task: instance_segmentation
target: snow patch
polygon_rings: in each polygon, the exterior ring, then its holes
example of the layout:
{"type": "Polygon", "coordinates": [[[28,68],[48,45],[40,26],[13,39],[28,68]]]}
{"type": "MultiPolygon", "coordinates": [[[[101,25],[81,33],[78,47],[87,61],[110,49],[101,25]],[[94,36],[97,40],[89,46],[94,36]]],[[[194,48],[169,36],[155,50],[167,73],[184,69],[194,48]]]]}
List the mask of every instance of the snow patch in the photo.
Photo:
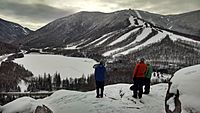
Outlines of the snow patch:
{"type": "Polygon", "coordinates": [[[169,105],[169,110],[174,111],[175,107],[175,105],[174,101],[175,95],[174,96],[170,98],[167,102],[167,105],[169,105]]]}
{"type": "Polygon", "coordinates": [[[172,29],[174,27],[172,26],[171,26],[167,29],[172,29]]]}
{"type": "Polygon", "coordinates": [[[78,49],[77,46],[78,45],[73,46],[67,45],[68,46],[63,49],[68,50],[78,49]]]}
{"type": "Polygon", "coordinates": [[[129,21],[131,24],[130,23],[129,27],[134,26],[136,26],[135,21],[136,19],[137,21],[139,26],[140,25],[144,25],[145,24],[144,21],[141,20],[137,18],[135,18],[132,16],[129,17],[129,21]]]}
{"type": "Polygon", "coordinates": [[[23,30],[25,35],[28,35],[30,33],[24,28],[21,29],[23,30]]]}
{"type": "Polygon", "coordinates": [[[138,17],[142,19],[142,17],[138,11],[136,10],[134,10],[137,16],[138,17]]]}
{"type": "Polygon", "coordinates": [[[134,26],[135,24],[135,23],[134,19],[137,19],[132,16],[129,17],[129,22],[132,23],[128,26],[131,27],[129,26],[134,26]]]}
{"type": "Polygon", "coordinates": [[[27,91],[28,84],[26,84],[24,80],[21,80],[19,84],[18,85],[20,88],[22,93],[23,92],[27,91]]]}

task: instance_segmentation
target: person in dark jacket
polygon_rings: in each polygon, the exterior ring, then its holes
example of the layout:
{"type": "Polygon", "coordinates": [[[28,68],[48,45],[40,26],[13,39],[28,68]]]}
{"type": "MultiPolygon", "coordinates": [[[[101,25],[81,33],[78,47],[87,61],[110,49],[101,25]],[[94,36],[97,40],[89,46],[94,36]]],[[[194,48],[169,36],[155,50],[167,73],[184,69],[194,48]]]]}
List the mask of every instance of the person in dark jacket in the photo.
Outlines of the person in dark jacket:
{"type": "Polygon", "coordinates": [[[133,93],[133,97],[135,98],[139,97],[139,99],[142,98],[143,91],[143,87],[145,76],[145,74],[147,70],[147,66],[144,62],[145,59],[143,58],[141,58],[139,63],[137,63],[134,69],[133,76],[134,86],[133,93]],[[139,95],[138,93],[139,90],[139,95]]]}
{"type": "Polygon", "coordinates": [[[153,72],[153,68],[148,62],[147,64],[147,70],[145,74],[145,82],[144,86],[145,84],[145,89],[144,94],[149,94],[150,90],[150,82],[151,84],[150,80],[151,82],[151,77],[153,72]]]}
{"type": "Polygon", "coordinates": [[[100,63],[93,66],[94,69],[95,67],[95,72],[94,72],[96,84],[96,95],[97,93],[96,98],[102,98],[103,97],[104,85],[105,78],[106,74],[106,69],[103,62],[101,61],[100,63]],[[99,94],[99,89],[101,89],[101,94],[99,94]]]}

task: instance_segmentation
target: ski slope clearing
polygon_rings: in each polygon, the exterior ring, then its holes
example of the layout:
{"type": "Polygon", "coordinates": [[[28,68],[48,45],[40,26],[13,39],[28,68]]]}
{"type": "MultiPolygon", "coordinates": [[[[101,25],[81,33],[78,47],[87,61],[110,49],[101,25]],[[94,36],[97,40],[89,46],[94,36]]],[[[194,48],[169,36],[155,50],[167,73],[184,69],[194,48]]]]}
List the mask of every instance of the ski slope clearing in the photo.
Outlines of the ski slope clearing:
{"type": "Polygon", "coordinates": [[[23,97],[5,105],[1,107],[2,113],[15,113],[17,112],[22,113],[19,111],[24,111],[29,112],[27,111],[33,112],[36,107],[36,105],[40,105],[43,104],[47,106],[49,108],[55,113],[164,113],[164,101],[168,85],[166,84],[158,84],[151,87],[151,93],[148,95],[143,95],[143,99],[134,99],[132,96],[132,91],[129,90],[130,84],[115,84],[117,85],[113,85],[107,86],[105,88],[105,94],[104,98],[95,98],[96,94],[96,92],[95,91],[85,92],[81,92],[65,90],[61,90],[57,91],[54,93],[49,97],[39,100],[35,100],[31,98],[27,97],[23,97]],[[19,107],[12,107],[20,104],[18,103],[23,103],[23,106],[19,107]]]}
{"type": "MultiPolygon", "coordinates": [[[[175,93],[176,95],[177,90],[179,90],[180,96],[179,98],[181,102],[182,108],[182,112],[185,113],[199,113],[200,111],[200,92],[199,88],[200,84],[200,65],[196,65],[194,66],[188,67],[180,70],[176,72],[174,76],[171,80],[172,84],[170,91],[170,93],[175,93]]],[[[172,104],[171,106],[173,106],[172,104]]]]}
{"type": "Polygon", "coordinates": [[[49,73],[52,75],[53,75],[57,72],[58,73],[60,73],[62,79],[66,79],[64,78],[69,77],[75,78],[76,77],[80,77],[84,74],[86,77],[94,72],[93,65],[97,62],[91,59],[83,58],[67,57],[59,55],[54,55],[36,54],[26,54],[24,58],[19,59],[15,59],[14,62],[15,62],[22,65],[34,74],[34,76],[44,75],[44,73],[49,73]]]}

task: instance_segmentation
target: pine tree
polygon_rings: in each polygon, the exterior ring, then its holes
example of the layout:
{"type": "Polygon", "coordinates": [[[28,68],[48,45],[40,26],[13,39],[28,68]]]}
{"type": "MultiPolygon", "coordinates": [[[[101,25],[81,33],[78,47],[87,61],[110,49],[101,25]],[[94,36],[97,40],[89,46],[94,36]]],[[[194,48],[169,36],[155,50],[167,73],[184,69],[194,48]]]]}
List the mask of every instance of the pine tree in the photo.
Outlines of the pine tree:
{"type": "Polygon", "coordinates": [[[48,74],[47,83],[47,85],[48,91],[52,91],[52,76],[51,78],[50,74],[48,74]]]}

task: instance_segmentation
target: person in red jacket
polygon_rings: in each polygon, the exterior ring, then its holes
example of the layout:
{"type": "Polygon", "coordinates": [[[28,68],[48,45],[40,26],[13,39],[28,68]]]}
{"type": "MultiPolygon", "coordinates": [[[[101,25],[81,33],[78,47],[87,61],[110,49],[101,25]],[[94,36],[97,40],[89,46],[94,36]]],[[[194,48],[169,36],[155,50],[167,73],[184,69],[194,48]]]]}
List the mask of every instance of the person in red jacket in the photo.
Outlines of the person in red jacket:
{"type": "Polygon", "coordinates": [[[144,82],[143,84],[145,78],[145,74],[147,70],[147,65],[144,63],[145,59],[143,58],[141,58],[139,63],[136,64],[133,74],[134,87],[133,92],[133,97],[135,98],[139,97],[139,99],[142,98],[143,90],[143,86],[144,82]],[[139,90],[139,94],[138,92],[139,90]]]}

